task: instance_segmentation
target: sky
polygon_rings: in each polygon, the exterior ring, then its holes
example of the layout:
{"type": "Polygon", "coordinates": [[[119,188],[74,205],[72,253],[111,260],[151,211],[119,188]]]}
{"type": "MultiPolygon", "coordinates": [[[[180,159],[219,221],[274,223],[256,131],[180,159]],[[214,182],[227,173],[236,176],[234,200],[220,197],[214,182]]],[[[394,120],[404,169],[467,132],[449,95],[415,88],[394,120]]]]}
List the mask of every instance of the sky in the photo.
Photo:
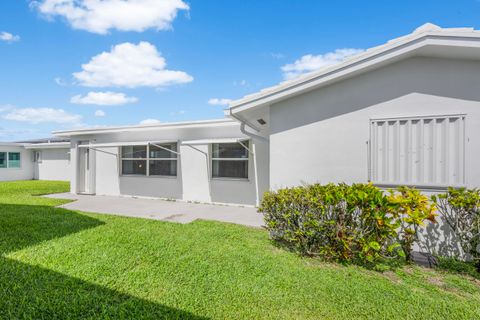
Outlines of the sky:
{"type": "Polygon", "coordinates": [[[427,21],[443,27],[473,27],[480,29],[480,0],[407,0],[399,1],[371,0],[341,1],[297,0],[245,0],[239,1],[205,0],[0,0],[0,142],[49,137],[52,131],[91,127],[130,125],[145,123],[172,122],[221,118],[230,101],[300,75],[343,60],[366,49],[411,32],[427,21]]]}

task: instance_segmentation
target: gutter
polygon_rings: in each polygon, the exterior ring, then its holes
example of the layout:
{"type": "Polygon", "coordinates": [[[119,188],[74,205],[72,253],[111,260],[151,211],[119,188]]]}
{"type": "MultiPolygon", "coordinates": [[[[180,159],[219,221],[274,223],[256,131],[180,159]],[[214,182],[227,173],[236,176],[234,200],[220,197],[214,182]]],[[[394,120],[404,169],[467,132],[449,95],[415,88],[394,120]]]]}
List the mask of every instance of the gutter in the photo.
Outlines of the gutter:
{"type": "MultiPolygon", "coordinates": [[[[247,136],[251,137],[252,139],[256,139],[268,143],[269,139],[264,137],[247,131],[245,127],[248,126],[257,132],[260,132],[260,129],[248,122],[233,114],[231,107],[229,111],[230,116],[240,122],[240,128],[241,132],[247,136]]],[[[255,179],[256,206],[256,207],[260,207],[260,197],[259,186],[258,171],[256,151],[256,146],[254,143],[251,150],[244,145],[244,144],[239,141],[240,144],[249,151],[250,155],[251,153],[253,157],[254,170],[255,174],[254,180],[255,179]]]]}
{"type": "Polygon", "coordinates": [[[264,142],[269,142],[269,139],[259,135],[247,131],[245,127],[247,126],[257,132],[260,132],[260,129],[253,125],[249,122],[245,120],[244,120],[237,116],[233,114],[231,107],[229,110],[229,116],[240,122],[240,129],[242,133],[252,138],[254,138],[264,142]]]}

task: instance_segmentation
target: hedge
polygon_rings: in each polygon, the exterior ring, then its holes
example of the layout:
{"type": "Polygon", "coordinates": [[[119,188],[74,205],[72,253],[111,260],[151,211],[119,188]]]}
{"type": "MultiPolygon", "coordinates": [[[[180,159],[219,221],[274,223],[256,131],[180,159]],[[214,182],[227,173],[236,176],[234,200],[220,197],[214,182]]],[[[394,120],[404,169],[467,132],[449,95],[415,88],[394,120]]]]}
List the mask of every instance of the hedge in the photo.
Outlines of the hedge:
{"type": "Polygon", "coordinates": [[[320,256],[325,259],[340,262],[349,262],[365,264],[375,264],[384,259],[395,259],[404,257],[409,261],[412,245],[417,239],[418,232],[428,221],[435,222],[435,204],[416,189],[404,187],[385,192],[371,184],[357,184],[349,185],[343,184],[316,184],[279,190],[275,192],[268,192],[264,195],[259,211],[263,212],[267,228],[272,239],[280,244],[284,245],[303,255],[320,256]]]}

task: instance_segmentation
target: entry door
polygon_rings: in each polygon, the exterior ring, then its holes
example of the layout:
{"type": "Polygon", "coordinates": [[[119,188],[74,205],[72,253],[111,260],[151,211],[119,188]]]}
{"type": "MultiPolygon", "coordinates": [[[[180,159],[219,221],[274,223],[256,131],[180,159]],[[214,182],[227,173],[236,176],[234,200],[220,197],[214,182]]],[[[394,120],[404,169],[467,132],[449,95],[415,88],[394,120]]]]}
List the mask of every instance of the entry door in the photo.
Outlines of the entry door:
{"type": "Polygon", "coordinates": [[[79,189],[79,193],[93,194],[92,175],[92,170],[91,166],[92,162],[91,156],[91,152],[89,148],[79,148],[79,184],[78,182],[79,189]]]}

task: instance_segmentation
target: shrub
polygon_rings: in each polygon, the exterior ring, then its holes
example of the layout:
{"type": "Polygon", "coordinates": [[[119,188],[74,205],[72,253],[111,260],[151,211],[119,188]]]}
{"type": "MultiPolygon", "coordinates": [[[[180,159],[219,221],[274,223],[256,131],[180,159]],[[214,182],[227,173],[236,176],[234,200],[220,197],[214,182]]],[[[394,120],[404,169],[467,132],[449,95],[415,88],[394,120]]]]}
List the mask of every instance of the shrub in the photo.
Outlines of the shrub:
{"type": "Polygon", "coordinates": [[[369,264],[374,264],[386,258],[397,258],[404,255],[402,250],[411,250],[411,245],[416,238],[411,233],[421,227],[426,219],[434,220],[433,207],[424,196],[414,189],[399,189],[398,193],[391,192],[387,197],[383,191],[371,184],[333,184],[323,185],[315,184],[307,186],[283,189],[265,194],[259,210],[264,213],[266,225],[272,239],[291,248],[303,255],[318,255],[328,260],[369,264]]]}
{"type": "Polygon", "coordinates": [[[397,237],[405,255],[407,261],[411,262],[411,254],[413,245],[418,239],[418,234],[419,228],[424,227],[427,220],[435,223],[435,216],[436,206],[426,196],[421,194],[419,190],[401,185],[396,191],[390,190],[390,194],[388,198],[389,203],[395,207],[394,214],[395,218],[400,220],[400,228],[397,237]]]}
{"type": "Polygon", "coordinates": [[[478,189],[454,188],[449,188],[446,194],[440,194],[436,196],[432,196],[432,200],[436,202],[440,213],[446,222],[451,228],[455,234],[465,254],[470,254],[476,265],[480,273],[480,254],[479,250],[480,240],[480,192],[478,189]]]}

